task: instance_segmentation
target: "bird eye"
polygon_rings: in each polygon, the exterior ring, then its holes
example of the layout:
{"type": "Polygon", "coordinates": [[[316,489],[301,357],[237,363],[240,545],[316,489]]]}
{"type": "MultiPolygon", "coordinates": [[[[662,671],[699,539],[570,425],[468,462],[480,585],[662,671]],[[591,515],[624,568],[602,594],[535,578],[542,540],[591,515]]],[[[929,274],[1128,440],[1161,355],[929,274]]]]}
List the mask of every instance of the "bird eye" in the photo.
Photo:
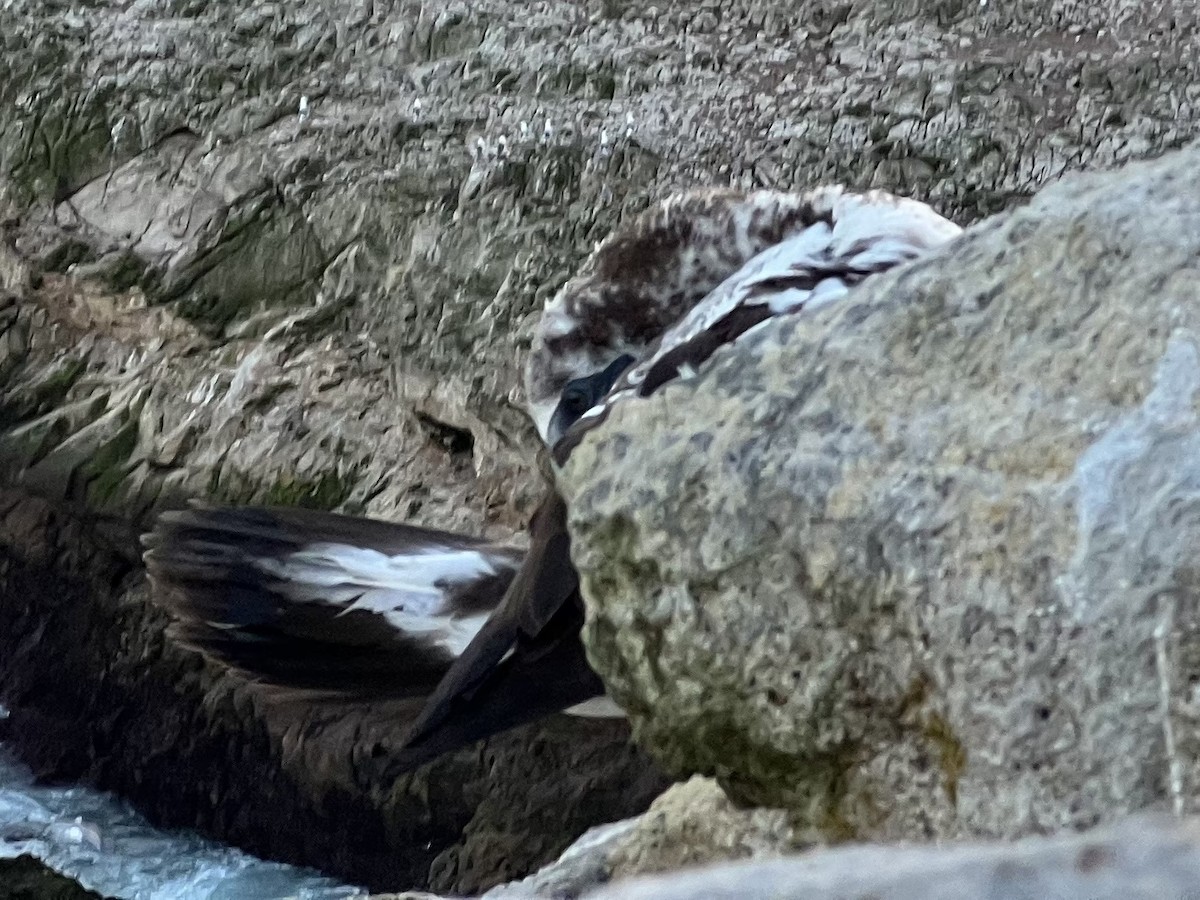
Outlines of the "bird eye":
{"type": "Polygon", "coordinates": [[[558,441],[565,432],[608,394],[622,374],[635,361],[631,355],[624,354],[609,364],[605,369],[568,381],[560,394],[559,402],[552,415],[547,436],[552,444],[558,441]]]}
{"type": "Polygon", "coordinates": [[[587,391],[578,386],[569,386],[564,391],[561,397],[561,403],[565,411],[575,417],[581,416],[591,406],[591,399],[587,391]]]}

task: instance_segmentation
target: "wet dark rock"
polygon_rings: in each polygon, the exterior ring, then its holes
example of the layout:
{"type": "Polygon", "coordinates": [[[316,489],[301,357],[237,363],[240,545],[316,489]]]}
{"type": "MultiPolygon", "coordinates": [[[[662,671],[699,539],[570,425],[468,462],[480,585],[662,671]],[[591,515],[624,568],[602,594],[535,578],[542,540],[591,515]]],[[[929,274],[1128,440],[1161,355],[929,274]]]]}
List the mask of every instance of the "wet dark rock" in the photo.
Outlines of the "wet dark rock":
{"type": "Polygon", "coordinates": [[[630,815],[645,807],[664,784],[662,777],[628,742],[624,724],[557,717],[441,759],[408,776],[389,772],[387,758],[414,710],[398,705],[333,705],[281,700],[269,691],[211,667],[164,639],[162,615],[148,600],[143,575],[87,523],[39,499],[4,490],[0,495],[0,676],[10,713],[6,737],[40,774],[57,779],[83,779],[132,798],[158,824],[193,828],[222,837],[265,857],[312,864],[349,880],[383,889],[417,885],[471,893],[550,861],[590,824],[630,815]]]}
{"type": "Polygon", "coordinates": [[[13,858],[0,859],[0,900],[102,900],[101,895],[85,889],[73,880],[50,869],[32,856],[23,855],[13,858]]]}

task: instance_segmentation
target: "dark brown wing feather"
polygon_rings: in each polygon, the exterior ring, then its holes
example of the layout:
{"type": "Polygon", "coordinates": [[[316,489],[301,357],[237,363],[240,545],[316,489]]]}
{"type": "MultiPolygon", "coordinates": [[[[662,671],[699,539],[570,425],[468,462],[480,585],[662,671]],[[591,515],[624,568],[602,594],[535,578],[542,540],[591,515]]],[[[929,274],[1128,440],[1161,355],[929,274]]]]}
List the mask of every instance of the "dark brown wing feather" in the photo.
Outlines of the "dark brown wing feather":
{"type": "Polygon", "coordinates": [[[584,615],[578,575],[570,559],[570,543],[566,525],[566,507],[559,493],[551,490],[535,514],[530,529],[530,551],[498,609],[448,671],[409,732],[408,745],[410,753],[435,755],[465,740],[476,739],[524,723],[603,694],[603,685],[586,661],[580,635],[584,615]]]}
{"type": "MultiPolygon", "coordinates": [[[[495,571],[470,578],[437,578],[436,570],[427,576],[448,628],[497,607],[523,556],[521,551],[454,534],[375,520],[300,509],[200,507],[164,513],[144,539],[146,562],[156,601],[171,613],[173,638],[253,678],[285,688],[331,692],[355,700],[377,697],[424,697],[434,689],[451,666],[456,655],[434,626],[405,631],[393,614],[408,601],[402,585],[390,586],[374,572],[355,573],[353,555],[366,552],[372,559],[401,559],[435,551],[453,563],[456,553],[485,556],[495,571]],[[319,547],[318,560],[327,564],[286,565],[319,547]],[[339,552],[351,560],[344,571],[335,566],[339,552]],[[361,602],[368,590],[378,599],[373,603],[361,602]]],[[[429,604],[429,591],[417,599],[429,604]]]]}

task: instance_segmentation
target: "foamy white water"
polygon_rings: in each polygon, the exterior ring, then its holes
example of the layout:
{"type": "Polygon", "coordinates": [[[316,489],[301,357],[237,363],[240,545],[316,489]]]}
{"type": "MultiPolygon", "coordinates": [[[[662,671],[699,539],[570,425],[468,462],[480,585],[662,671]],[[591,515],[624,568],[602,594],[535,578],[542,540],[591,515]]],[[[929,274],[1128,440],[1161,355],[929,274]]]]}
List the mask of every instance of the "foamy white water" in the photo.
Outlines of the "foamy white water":
{"type": "Polygon", "coordinates": [[[53,787],[37,785],[31,771],[0,743],[0,857],[14,857],[27,852],[100,894],[123,900],[329,900],[366,896],[365,890],[341,884],[310,870],[262,860],[186,831],[164,831],[151,826],[127,804],[109,794],[83,787],[53,787]]]}

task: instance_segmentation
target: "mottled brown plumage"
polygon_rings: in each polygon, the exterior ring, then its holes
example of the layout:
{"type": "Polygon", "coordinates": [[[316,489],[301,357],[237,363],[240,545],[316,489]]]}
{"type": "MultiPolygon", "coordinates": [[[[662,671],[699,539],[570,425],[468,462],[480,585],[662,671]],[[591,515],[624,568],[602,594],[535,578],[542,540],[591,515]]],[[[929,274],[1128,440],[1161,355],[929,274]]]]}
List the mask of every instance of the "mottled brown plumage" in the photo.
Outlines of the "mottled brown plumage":
{"type": "Polygon", "coordinates": [[[827,212],[814,206],[808,194],[767,191],[745,193],[728,190],[702,190],[668,197],[607,237],[546,306],[537,329],[526,370],[526,389],[529,408],[543,438],[547,440],[549,419],[567,380],[599,370],[624,352],[639,357],[673,324],[752,257],[786,237],[817,223],[827,212]]]}

